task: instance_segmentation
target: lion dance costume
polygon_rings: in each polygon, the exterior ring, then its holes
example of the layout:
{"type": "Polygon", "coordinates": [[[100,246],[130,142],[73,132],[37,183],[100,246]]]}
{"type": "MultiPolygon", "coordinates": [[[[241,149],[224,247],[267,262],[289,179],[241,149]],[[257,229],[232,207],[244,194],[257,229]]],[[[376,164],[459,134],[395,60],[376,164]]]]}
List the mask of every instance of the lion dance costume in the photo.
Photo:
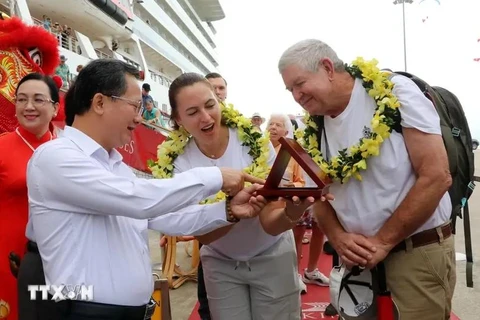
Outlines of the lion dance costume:
{"type": "MultiPolygon", "coordinates": [[[[0,12],[0,135],[13,131],[18,127],[18,122],[15,116],[15,106],[14,101],[15,91],[20,80],[28,74],[34,72],[53,75],[59,63],[59,56],[58,41],[56,37],[41,27],[27,25],[18,18],[11,18],[0,12]]],[[[5,199],[0,201],[0,205],[4,215],[0,217],[0,320],[17,320],[18,315],[17,296],[17,286],[15,277],[11,267],[10,253],[14,252],[21,259],[25,252],[26,244],[25,231],[28,208],[28,204],[9,205],[10,196],[7,191],[3,191],[0,185],[0,192],[6,192],[5,199]]],[[[64,121],[63,104],[61,100],[58,114],[54,121],[64,121]]],[[[61,87],[62,81],[58,76],[53,76],[57,86],[61,87]]],[[[9,157],[16,157],[15,150],[9,150],[9,157]]],[[[26,194],[26,185],[24,190],[26,194]]]]}

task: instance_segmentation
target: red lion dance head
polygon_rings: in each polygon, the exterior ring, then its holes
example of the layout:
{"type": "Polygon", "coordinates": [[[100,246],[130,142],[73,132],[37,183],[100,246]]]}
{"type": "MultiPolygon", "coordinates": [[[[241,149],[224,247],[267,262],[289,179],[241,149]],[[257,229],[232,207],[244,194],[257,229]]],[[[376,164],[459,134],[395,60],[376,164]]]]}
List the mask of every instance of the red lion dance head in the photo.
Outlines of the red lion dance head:
{"type": "MultiPolygon", "coordinates": [[[[25,76],[30,73],[36,72],[53,76],[54,72],[60,61],[59,57],[58,42],[57,38],[46,30],[38,26],[29,26],[16,17],[11,18],[0,12],[0,134],[13,131],[18,126],[18,122],[15,116],[15,107],[14,103],[15,91],[20,80],[25,76]]],[[[65,117],[62,102],[56,121],[63,121],[65,117]]],[[[61,79],[57,76],[52,77],[60,88],[62,84],[61,79]]]]}

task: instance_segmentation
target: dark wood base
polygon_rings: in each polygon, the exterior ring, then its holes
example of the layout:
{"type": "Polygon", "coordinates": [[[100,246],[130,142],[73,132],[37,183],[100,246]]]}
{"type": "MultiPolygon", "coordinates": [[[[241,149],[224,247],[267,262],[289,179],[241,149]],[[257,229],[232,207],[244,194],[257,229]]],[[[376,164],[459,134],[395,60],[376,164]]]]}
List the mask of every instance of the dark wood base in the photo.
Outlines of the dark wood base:
{"type": "Polygon", "coordinates": [[[318,188],[280,188],[275,189],[263,188],[257,191],[257,195],[260,195],[267,199],[276,199],[280,197],[285,198],[292,198],[294,195],[302,199],[309,198],[307,197],[312,197],[316,199],[320,199],[323,193],[323,190],[318,188]]]}

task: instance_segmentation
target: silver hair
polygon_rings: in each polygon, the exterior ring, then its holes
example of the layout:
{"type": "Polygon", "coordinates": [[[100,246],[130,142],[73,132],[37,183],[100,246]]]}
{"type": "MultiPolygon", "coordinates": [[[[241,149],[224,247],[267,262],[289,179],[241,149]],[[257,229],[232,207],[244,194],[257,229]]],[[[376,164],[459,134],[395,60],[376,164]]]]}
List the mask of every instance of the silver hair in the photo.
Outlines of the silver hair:
{"type": "Polygon", "coordinates": [[[293,138],[293,126],[291,121],[289,117],[285,114],[278,113],[274,113],[273,115],[272,113],[267,123],[267,130],[273,117],[278,117],[282,119],[284,123],[284,126],[287,132],[287,137],[289,138],[293,138]]]}
{"type": "Polygon", "coordinates": [[[282,55],[279,61],[278,66],[279,72],[281,73],[289,66],[293,64],[297,65],[304,69],[315,73],[318,69],[319,61],[325,58],[332,60],[335,71],[344,71],[344,62],[340,59],[338,57],[335,51],[325,43],[319,40],[313,39],[307,39],[296,43],[287,49],[282,55]]]}

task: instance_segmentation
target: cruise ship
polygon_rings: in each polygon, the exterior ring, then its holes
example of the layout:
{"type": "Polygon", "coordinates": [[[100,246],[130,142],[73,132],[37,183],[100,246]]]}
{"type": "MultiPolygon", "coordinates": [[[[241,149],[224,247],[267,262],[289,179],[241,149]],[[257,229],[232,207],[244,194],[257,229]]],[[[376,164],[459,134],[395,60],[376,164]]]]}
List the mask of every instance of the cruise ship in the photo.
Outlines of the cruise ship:
{"type": "MultiPolygon", "coordinates": [[[[195,72],[203,74],[218,71],[219,61],[216,49],[214,22],[225,18],[225,14],[219,0],[68,0],[56,1],[34,0],[0,0],[0,10],[20,18],[28,24],[34,24],[44,27],[58,37],[60,54],[66,56],[72,79],[77,75],[77,67],[97,58],[113,58],[122,60],[137,67],[141,71],[142,83],[150,83],[151,93],[157,107],[161,110],[165,126],[154,126],[145,124],[137,129],[132,141],[121,149],[125,162],[141,172],[148,173],[146,166],[147,160],[155,158],[157,147],[165,138],[169,130],[168,122],[170,113],[168,98],[168,89],[173,79],[185,72],[195,72]]],[[[69,89],[67,83],[62,91],[69,89]]]]}

